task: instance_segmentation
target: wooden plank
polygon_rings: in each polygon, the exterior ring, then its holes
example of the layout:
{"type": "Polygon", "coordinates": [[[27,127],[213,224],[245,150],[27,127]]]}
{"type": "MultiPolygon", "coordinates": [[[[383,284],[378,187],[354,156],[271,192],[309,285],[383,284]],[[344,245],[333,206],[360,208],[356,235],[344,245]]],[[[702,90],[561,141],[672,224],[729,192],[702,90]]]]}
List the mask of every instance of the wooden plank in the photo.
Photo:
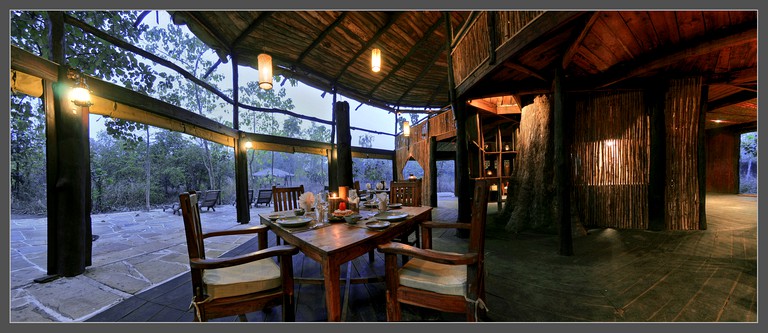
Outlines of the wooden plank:
{"type": "Polygon", "coordinates": [[[575,54],[581,45],[582,42],[587,33],[591,32],[592,28],[596,21],[598,21],[599,16],[593,13],[592,12],[589,19],[582,29],[577,37],[566,50],[564,53],[562,62],[561,63],[561,68],[565,69],[570,64],[574,54],[575,54]]]}

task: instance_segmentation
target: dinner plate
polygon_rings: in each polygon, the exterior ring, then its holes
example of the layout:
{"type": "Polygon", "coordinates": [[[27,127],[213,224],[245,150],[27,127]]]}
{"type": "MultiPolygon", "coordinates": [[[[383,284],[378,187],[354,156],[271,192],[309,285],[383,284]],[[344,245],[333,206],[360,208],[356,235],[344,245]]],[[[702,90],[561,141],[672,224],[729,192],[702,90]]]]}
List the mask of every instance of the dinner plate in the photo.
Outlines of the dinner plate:
{"type": "Polygon", "coordinates": [[[310,222],[312,221],[312,218],[308,217],[300,216],[296,216],[292,217],[279,218],[276,222],[280,225],[286,227],[300,227],[305,226],[310,222]]]}
{"type": "Polygon", "coordinates": [[[390,204],[389,203],[388,208],[397,209],[401,208],[402,206],[402,204],[400,203],[392,203],[394,204],[390,204]]]}
{"type": "Polygon", "coordinates": [[[381,212],[383,213],[379,213],[374,216],[377,220],[382,221],[398,221],[406,219],[409,215],[407,213],[385,212],[381,212]]]}
{"type": "Polygon", "coordinates": [[[390,222],[384,221],[374,221],[370,222],[367,222],[365,226],[371,229],[383,229],[388,227],[389,225],[390,227],[390,222]]]}

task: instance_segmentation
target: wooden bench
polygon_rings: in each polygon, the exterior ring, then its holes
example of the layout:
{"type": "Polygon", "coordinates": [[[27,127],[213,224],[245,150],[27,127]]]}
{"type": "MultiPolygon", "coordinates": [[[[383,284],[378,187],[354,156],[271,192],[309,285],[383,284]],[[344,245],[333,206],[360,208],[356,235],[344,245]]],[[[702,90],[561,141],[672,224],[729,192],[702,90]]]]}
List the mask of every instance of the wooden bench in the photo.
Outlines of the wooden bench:
{"type": "Polygon", "coordinates": [[[269,206],[271,202],[272,198],[272,190],[270,189],[260,189],[258,193],[258,197],[256,198],[256,202],[254,203],[254,207],[258,207],[259,204],[264,204],[267,206],[269,206]]]}

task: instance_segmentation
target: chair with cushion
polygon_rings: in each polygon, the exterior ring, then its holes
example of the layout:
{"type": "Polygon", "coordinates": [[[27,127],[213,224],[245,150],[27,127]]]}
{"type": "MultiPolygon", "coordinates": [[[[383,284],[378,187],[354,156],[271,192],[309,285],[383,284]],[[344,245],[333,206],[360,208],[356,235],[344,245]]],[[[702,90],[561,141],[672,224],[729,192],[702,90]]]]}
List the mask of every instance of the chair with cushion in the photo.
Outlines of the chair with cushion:
{"type": "Polygon", "coordinates": [[[200,221],[200,213],[197,207],[198,193],[193,191],[180,194],[180,202],[186,235],[192,284],[193,297],[191,306],[194,310],[195,321],[207,321],[211,319],[237,315],[241,321],[246,321],[245,314],[281,305],[283,321],[295,321],[294,289],[292,256],[298,253],[298,248],[290,245],[274,246],[267,249],[267,226],[262,225],[245,229],[210,232],[203,232],[200,221]],[[258,238],[258,251],[231,257],[207,258],[204,239],[212,237],[244,234],[255,234],[258,238]],[[280,265],[275,262],[275,258],[279,259],[280,265]]]}
{"type": "Polygon", "coordinates": [[[377,249],[385,254],[386,303],[388,321],[401,321],[400,303],[404,303],[446,312],[465,313],[468,321],[477,321],[478,312],[485,309],[484,301],[484,233],[486,220],[489,186],[487,180],[477,180],[474,185],[474,194],[472,200],[472,219],[470,223],[445,223],[425,222],[421,223],[422,235],[422,249],[401,243],[393,242],[380,245],[377,249]],[[432,250],[431,234],[434,228],[455,228],[466,229],[470,231],[467,253],[456,253],[432,250]],[[397,255],[408,255],[411,259],[401,267],[397,268],[397,255]]]}

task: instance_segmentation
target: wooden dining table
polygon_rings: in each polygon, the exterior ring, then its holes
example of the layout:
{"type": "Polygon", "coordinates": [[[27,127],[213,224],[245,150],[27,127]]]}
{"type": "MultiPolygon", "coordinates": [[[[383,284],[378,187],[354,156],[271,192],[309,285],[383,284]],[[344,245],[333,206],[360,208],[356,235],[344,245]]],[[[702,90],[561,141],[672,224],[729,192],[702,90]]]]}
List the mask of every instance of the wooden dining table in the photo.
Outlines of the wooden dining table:
{"type": "MultiPolygon", "coordinates": [[[[389,226],[383,229],[369,229],[364,225],[368,222],[377,220],[373,215],[377,212],[373,210],[360,209],[360,214],[365,218],[352,225],[345,222],[329,223],[320,223],[314,220],[306,226],[297,228],[285,227],[269,218],[275,213],[263,213],[259,215],[261,223],[269,226],[275,234],[286,242],[297,247],[308,257],[320,263],[322,268],[323,280],[328,317],[328,321],[341,321],[341,315],[342,311],[340,291],[341,276],[341,265],[361,256],[376,248],[378,244],[386,243],[398,236],[408,233],[417,226],[419,222],[430,220],[432,208],[428,206],[412,207],[404,207],[390,211],[409,214],[405,219],[396,222],[392,221],[389,226]]],[[[287,217],[293,215],[291,211],[277,213],[287,217]]],[[[309,216],[313,216],[312,212],[308,212],[309,216]]]]}

